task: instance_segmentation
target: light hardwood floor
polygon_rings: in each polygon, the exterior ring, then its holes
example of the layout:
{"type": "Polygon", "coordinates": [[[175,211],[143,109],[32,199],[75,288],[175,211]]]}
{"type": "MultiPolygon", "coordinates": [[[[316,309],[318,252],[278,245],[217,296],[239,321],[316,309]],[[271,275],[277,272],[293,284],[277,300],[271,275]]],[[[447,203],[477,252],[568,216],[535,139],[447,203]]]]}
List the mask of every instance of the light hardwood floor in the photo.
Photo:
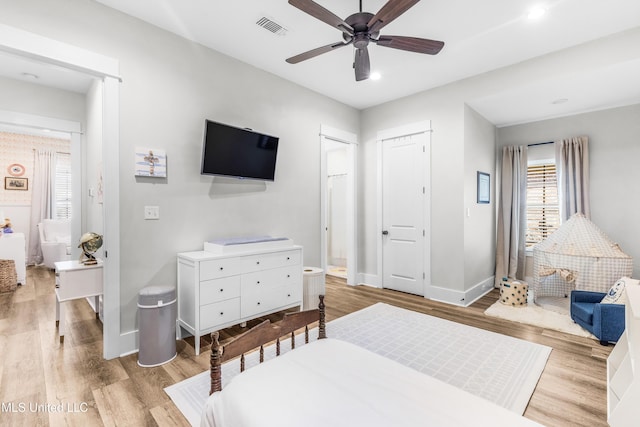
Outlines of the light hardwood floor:
{"type": "MultiPolygon", "coordinates": [[[[101,325],[85,301],[74,301],[68,311],[68,332],[63,345],[59,342],[55,325],[55,301],[53,272],[42,268],[31,268],[27,271],[27,284],[10,293],[0,295],[0,426],[103,426],[187,426],[187,422],[164,392],[163,388],[204,371],[209,367],[209,340],[202,338],[203,351],[198,357],[193,353],[193,338],[177,342],[178,356],[171,362],[156,368],[139,368],[136,354],[107,361],[102,359],[102,342],[101,325]]],[[[492,292],[467,308],[457,307],[406,294],[363,286],[346,286],[344,280],[327,276],[326,304],[328,321],[380,301],[431,315],[550,346],[553,350],[524,416],[548,426],[606,426],[606,359],[613,346],[604,347],[594,340],[569,335],[546,329],[519,324],[485,316],[483,311],[498,299],[497,291],[492,292]]],[[[224,341],[244,331],[239,326],[222,331],[224,341]]],[[[269,316],[274,321],[280,316],[269,316]]]]}

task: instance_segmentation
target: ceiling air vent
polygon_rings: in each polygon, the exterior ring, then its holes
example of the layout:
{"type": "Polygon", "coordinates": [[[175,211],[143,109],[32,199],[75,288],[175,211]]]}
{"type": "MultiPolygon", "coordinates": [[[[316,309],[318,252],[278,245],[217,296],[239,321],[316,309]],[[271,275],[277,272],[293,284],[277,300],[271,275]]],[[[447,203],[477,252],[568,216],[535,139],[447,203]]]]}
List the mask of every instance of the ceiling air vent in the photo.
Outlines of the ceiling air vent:
{"type": "Polygon", "coordinates": [[[265,16],[264,16],[257,20],[256,24],[277,35],[283,36],[287,33],[287,29],[271,19],[265,16]]]}

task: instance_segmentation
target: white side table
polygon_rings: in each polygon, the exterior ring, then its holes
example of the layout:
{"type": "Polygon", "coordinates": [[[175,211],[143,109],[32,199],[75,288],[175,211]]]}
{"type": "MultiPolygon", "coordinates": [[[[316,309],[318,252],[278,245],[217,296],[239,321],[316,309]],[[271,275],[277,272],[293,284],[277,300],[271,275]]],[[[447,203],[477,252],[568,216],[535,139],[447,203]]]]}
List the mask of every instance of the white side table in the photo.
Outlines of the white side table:
{"type": "Polygon", "coordinates": [[[0,259],[14,260],[17,276],[17,283],[24,285],[26,282],[26,267],[25,258],[26,250],[25,235],[22,233],[3,233],[0,237],[0,259]]]}
{"type": "Polygon", "coordinates": [[[99,297],[103,292],[103,261],[98,259],[98,263],[94,265],[84,265],[80,262],[76,260],[68,261],[55,262],[56,287],[55,291],[56,295],[56,323],[58,327],[60,342],[64,342],[64,335],[66,330],[65,319],[65,310],[66,302],[80,298],[95,297],[95,302],[96,318],[98,318],[99,297]]]}

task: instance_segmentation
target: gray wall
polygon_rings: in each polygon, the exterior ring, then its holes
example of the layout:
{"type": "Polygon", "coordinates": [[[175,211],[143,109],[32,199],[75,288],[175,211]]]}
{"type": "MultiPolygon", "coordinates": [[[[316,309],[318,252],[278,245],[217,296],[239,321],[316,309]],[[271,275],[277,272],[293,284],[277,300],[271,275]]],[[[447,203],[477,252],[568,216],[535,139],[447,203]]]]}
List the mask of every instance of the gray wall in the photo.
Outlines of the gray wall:
{"type": "Polygon", "coordinates": [[[493,275],[495,270],[495,261],[496,223],[495,219],[496,205],[496,194],[495,189],[496,175],[494,171],[496,162],[495,149],[496,127],[470,107],[465,106],[464,125],[465,132],[464,137],[465,142],[464,159],[465,188],[464,197],[465,208],[464,217],[464,260],[465,274],[464,289],[468,289],[493,275]],[[489,204],[477,204],[477,175],[478,171],[490,174],[491,191],[489,204]]]}
{"type": "MultiPolygon", "coordinates": [[[[371,274],[375,273],[377,268],[376,221],[376,209],[377,203],[375,154],[376,150],[376,132],[424,120],[431,120],[432,129],[431,142],[431,199],[430,203],[431,221],[431,286],[462,291],[465,283],[464,240],[465,174],[465,145],[464,128],[465,110],[462,93],[450,85],[367,109],[362,114],[361,131],[362,139],[360,181],[361,198],[359,212],[364,212],[365,220],[361,223],[359,249],[360,271],[371,274]]],[[[475,169],[474,165],[466,165],[475,169]]]]}
{"type": "Polygon", "coordinates": [[[81,0],[27,0],[19,2],[3,1],[0,22],[94,51],[118,59],[123,80],[120,89],[120,153],[121,288],[121,332],[136,330],[137,294],[142,287],[153,284],[176,284],[176,252],[202,249],[203,241],[222,236],[264,234],[289,237],[304,247],[304,264],[318,265],[320,260],[320,222],[319,218],[320,160],[319,136],[320,124],[354,133],[358,131],[359,115],[358,111],[255,68],[93,2],[81,0]],[[205,119],[211,119],[257,130],[281,137],[275,181],[267,184],[201,176],[199,169],[205,119]],[[134,178],[134,151],[136,146],[165,149],[168,157],[168,177],[164,179],[134,178]],[[160,221],[144,221],[143,214],[144,205],[160,206],[160,221]]]}
{"type": "Polygon", "coordinates": [[[640,169],[638,165],[640,158],[640,105],[634,105],[514,126],[497,129],[498,147],[552,141],[574,136],[585,135],[589,137],[590,172],[591,192],[590,190],[592,220],[596,225],[634,259],[634,277],[640,277],[640,244],[637,239],[640,234],[640,222],[637,215],[640,210],[640,169]]]}
{"type": "MultiPolygon", "coordinates": [[[[493,207],[494,193],[491,205],[476,205],[476,171],[481,170],[495,177],[495,145],[494,126],[472,109],[464,104],[466,93],[463,87],[453,84],[364,110],[362,117],[362,155],[360,212],[365,212],[365,220],[361,222],[359,252],[361,262],[360,271],[372,274],[377,270],[376,252],[376,238],[377,234],[375,216],[377,203],[375,157],[377,131],[423,120],[431,120],[432,129],[431,142],[431,198],[429,207],[431,218],[431,270],[430,285],[436,288],[463,292],[493,275],[495,250],[495,213],[493,207]],[[467,207],[471,215],[466,217],[467,207]]],[[[464,303],[442,294],[427,291],[428,295],[453,302],[464,303]]]]}
{"type": "MultiPolygon", "coordinates": [[[[392,128],[423,120],[432,120],[431,155],[432,196],[431,205],[431,285],[448,293],[447,301],[458,302],[455,298],[475,284],[484,283],[493,275],[495,252],[495,191],[489,209],[472,205],[475,198],[475,173],[481,169],[496,177],[495,163],[489,164],[496,154],[478,155],[484,149],[493,150],[490,140],[491,126],[479,115],[475,114],[466,106],[484,105],[484,100],[501,93],[508,93],[528,85],[544,84],[549,79],[571,75],[579,76],[584,69],[592,66],[603,68],[635,59],[635,47],[640,39],[640,30],[632,30],[476,76],[367,109],[362,112],[360,129],[361,141],[359,200],[359,212],[363,212],[359,227],[359,273],[375,274],[377,268],[376,191],[375,140],[377,131],[392,128]],[[471,216],[467,218],[464,211],[471,206],[471,216]]],[[[592,172],[593,181],[600,174],[592,172]]],[[[636,124],[628,129],[638,129],[636,124]]]]}
{"type": "MultiPolygon", "coordinates": [[[[40,85],[7,78],[0,76],[0,109],[22,113],[72,121],[81,123],[85,122],[85,98],[83,94],[47,87],[40,85]]],[[[0,23],[2,20],[2,15],[0,15],[0,23]]]]}

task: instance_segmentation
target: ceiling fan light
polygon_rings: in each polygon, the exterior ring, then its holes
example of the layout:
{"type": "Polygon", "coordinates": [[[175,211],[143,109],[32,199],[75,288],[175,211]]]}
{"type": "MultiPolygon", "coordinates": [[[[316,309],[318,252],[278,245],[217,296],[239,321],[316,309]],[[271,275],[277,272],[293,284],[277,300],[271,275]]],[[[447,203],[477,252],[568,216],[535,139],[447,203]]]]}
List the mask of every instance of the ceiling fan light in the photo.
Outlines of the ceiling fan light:
{"type": "Polygon", "coordinates": [[[381,74],[378,72],[371,72],[370,76],[369,77],[372,81],[379,80],[381,78],[381,74]]]}

